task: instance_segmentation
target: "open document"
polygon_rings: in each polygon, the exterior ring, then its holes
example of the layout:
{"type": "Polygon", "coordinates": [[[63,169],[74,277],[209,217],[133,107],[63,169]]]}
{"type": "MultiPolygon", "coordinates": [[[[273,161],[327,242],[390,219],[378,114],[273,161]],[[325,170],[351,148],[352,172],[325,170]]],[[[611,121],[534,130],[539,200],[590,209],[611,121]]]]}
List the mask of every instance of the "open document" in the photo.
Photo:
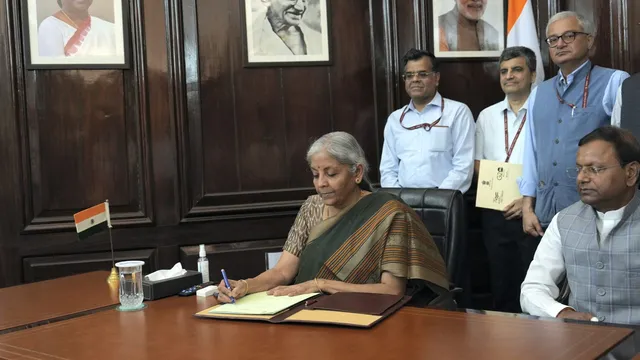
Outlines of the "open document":
{"type": "Polygon", "coordinates": [[[294,296],[277,296],[267,295],[267,291],[248,295],[239,299],[233,304],[230,303],[218,306],[208,312],[212,314],[226,314],[249,315],[274,315],[295,305],[309,298],[316,296],[318,293],[305,294],[294,296]]]}

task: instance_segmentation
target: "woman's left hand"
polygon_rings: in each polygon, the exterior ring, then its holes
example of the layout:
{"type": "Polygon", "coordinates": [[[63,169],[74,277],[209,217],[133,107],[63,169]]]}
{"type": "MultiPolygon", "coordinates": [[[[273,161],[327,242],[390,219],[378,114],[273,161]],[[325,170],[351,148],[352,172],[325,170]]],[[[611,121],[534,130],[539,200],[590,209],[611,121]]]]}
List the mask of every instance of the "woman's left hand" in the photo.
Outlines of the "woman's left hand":
{"type": "Polygon", "coordinates": [[[319,292],[321,291],[317,286],[315,281],[311,280],[306,282],[294,285],[288,286],[279,286],[272,289],[267,292],[268,295],[279,296],[293,296],[312,293],[319,292]]]}

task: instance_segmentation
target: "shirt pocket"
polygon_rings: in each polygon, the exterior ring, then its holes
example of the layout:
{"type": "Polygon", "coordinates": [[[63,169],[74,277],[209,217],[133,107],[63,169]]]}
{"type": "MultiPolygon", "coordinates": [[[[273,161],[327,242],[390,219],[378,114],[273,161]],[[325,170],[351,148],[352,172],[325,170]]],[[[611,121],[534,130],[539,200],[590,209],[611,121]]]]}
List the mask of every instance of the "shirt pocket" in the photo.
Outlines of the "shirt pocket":
{"type": "Polygon", "coordinates": [[[428,152],[445,152],[450,150],[451,144],[451,131],[449,127],[439,126],[441,127],[434,127],[429,130],[424,138],[423,149],[428,152]]]}

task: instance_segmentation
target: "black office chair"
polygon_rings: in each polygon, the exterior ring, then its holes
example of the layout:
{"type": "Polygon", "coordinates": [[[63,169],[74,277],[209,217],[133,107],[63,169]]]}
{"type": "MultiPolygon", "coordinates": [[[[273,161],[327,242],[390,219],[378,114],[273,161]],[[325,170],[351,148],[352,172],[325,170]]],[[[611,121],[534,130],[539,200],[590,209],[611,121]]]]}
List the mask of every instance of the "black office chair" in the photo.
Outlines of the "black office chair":
{"type": "Polygon", "coordinates": [[[403,188],[382,188],[378,191],[384,191],[396,195],[414,210],[422,220],[440,251],[448,271],[452,285],[451,289],[456,293],[455,298],[458,306],[464,306],[468,304],[468,298],[470,284],[467,257],[467,226],[465,205],[462,193],[456,190],[403,188]]]}

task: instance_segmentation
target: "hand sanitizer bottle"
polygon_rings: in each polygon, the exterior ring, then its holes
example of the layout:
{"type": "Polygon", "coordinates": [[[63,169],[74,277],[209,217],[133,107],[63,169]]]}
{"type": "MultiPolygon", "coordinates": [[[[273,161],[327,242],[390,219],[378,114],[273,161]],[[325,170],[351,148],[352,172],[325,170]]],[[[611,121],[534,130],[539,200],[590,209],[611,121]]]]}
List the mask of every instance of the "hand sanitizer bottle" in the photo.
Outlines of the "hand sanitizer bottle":
{"type": "Polygon", "coordinates": [[[209,263],[206,254],[205,246],[206,245],[202,244],[199,245],[199,249],[198,270],[202,275],[203,284],[210,281],[209,274],[209,263]]]}

